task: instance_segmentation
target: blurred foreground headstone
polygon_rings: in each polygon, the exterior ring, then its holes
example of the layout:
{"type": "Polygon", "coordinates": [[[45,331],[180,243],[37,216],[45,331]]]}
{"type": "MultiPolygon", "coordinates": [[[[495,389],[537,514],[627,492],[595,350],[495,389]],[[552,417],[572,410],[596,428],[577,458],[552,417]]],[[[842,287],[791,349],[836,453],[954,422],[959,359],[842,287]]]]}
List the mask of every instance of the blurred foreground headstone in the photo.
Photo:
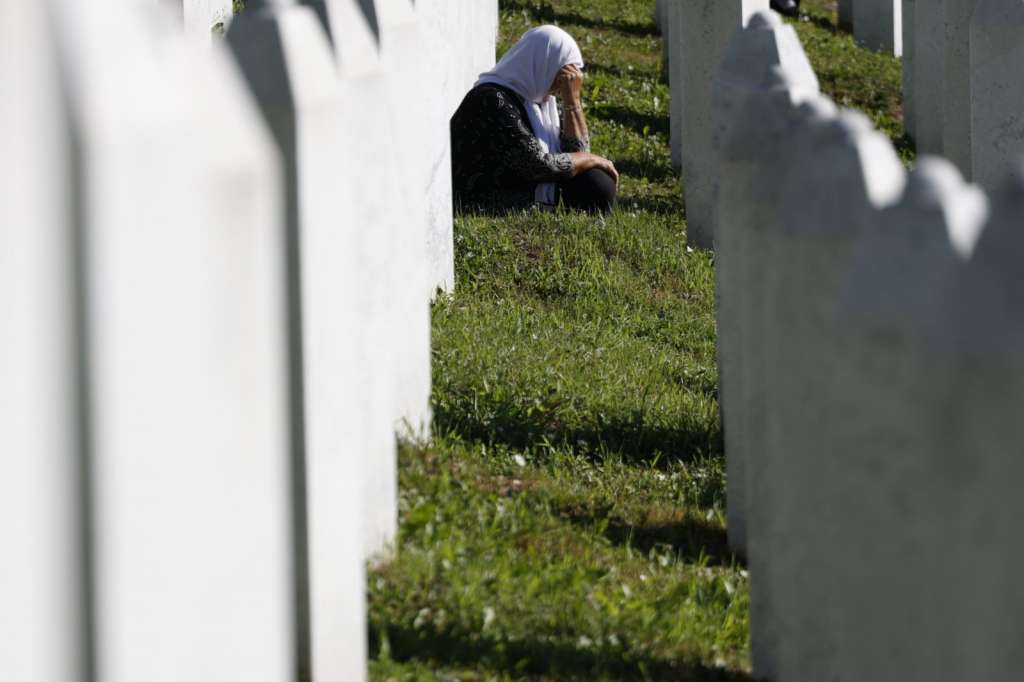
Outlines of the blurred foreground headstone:
{"type": "Polygon", "coordinates": [[[765,419],[769,389],[763,351],[770,324],[770,302],[765,296],[770,260],[764,257],[780,226],[778,213],[784,179],[793,166],[788,162],[791,140],[800,123],[797,113],[800,102],[818,93],[818,82],[792,27],[784,25],[777,14],[767,11],[754,13],[747,28],[735,32],[714,87],[714,142],[720,158],[719,215],[716,258],[720,370],[729,485],[729,539],[732,546],[748,554],[752,571],[752,653],[756,674],[770,680],[777,678],[777,630],[770,591],[771,550],[764,542],[766,529],[775,512],[774,490],[765,486],[765,419]]]}
{"type": "Polygon", "coordinates": [[[360,368],[364,362],[359,299],[365,292],[358,261],[358,225],[350,208],[358,188],[343,162],[348,151],[338,121],[341,102],[333,53],[315,13],[291,0],[251,0],[246,12],[234,22],[227,40],[272,133],[286,170],[276,191],[287,200],[278,226],[287,242],[289,328],[295,522],[300,677],[339,682],[365,679],[366,657],[363,549],[359,476],[369,451],[360,405],[369,383],[360,368]]]}

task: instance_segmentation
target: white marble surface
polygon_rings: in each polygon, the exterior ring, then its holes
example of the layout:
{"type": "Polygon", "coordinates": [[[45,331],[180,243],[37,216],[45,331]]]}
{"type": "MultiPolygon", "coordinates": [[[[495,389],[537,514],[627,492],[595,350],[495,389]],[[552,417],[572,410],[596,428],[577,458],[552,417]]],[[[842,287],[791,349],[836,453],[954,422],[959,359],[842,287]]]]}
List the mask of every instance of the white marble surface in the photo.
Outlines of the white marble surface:
{"type": "Polygon", "coordinates": [[[0,673],[6,679],[30,682],[85,682],[84,653],[82,518],[84,510],[80,419],[83,413],[75,382],[79,375],[75,290],[77,254],[69,200],[70,138],[61,118],[59,85],[54,40],[48,21],[49,1],[0,0],[0,144],[6,160],[0,168],[0,365],[0,429],[4,439],[0,485],[0,537],[3,559],[0,571],[0,673]]]}
{"type": "Polygon", "coordinates": [[[787,160],[792,138],[801,128],[798,104],[818,94],[818,82],[792,27],[784,25],[777,14],[767,11],[754,14],[745,30],[735,32],[715,83],[713,140],[719,156],[720,174],[716,263],[720,373],[729,485],[728,491],[730,544],[747,554],[751,572],[751,631],[753,664],[757,676],[775,680],[778,670],[778,630],[771,586],[772,550],[766,541],[769,524],[774,515],[776,490],[769,488],[764,447],[771,388],[767,382],[765,340],[770,333],[772,301],[766,296],[769,276],[765,255],[780,228],[779,211],[782,183],[792,166],[787,160]]]}
{"type": "Polygon", "coordinates": [[[366,648],[361,486],[362,470],[370,449],[360,406],[366,387],[361,327],[363,280],[357,257],[360,226],[349,209],[359,188],[343,163],[349,148],[337,121],[342,102],[334,58],[322,25],[313,10],[290,3],[265,4],[251,1],[247,10],[233,25],[227,40],[276,141],[285,169],[278,192],[287,198],[285,221],[279,226],[288,239],[290,296],[289,301],[294,442],[294,501],[297,506],[297,576],[300,587],[300,672],[324,681],[365,680],[366,648]]]}
{"type": "Polygon", "coordinates": [[[79,143],[74,168],[76,228],[84,238],[83,291],[86,322],[94,576],[97,678],[106,682],[246,679],[276,681],[290,680],[294,670],[287,443],[282,242],[278,226],[277,161],[264,128],[223,54],[206,50],[198,62],[175,30],[146,15],[154,8],[59,0],[54,13],[61,35],[69,121],[79,143]]]}

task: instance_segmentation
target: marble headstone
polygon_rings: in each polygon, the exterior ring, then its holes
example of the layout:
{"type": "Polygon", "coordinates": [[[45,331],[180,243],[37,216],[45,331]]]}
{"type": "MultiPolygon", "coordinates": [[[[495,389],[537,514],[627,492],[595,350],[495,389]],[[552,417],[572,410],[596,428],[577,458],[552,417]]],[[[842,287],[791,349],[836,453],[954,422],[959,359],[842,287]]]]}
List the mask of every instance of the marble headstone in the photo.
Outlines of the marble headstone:
{"type": "Polygon", "coordinates": [[[949,589],[946,567],[950,556],[946,540],[951,525],[946,502],[959,484],[948,464],[944,442],[960,401],[949,365],[935,363],[922,351],[928,321],[939,315],[952,292],[951,283],[971,252],[987,214],[987,200],[981,191],[964,183],[955,168],[943,159],[924,157],[909,176],[906,189],[899,202],[885,209],[865,230],[836,308],[834,361],[823,451],[830,459],[819,493],[830,509],[818,515],[835,523],[825,530],[829,542],[821,548],[830,568],[837,679],[930,681],[937,679],[962,679],[952,669],[956,659],[947,643],[949,589]]]}
{"type": "Polygon", "coordinates": [[[943,134],[942,151],[944,156],[955,164],[963,175],[968,179],[972,178],[971,159],[971,108],[972,88],[971,84],[970,23],[979,0],[944,0],[945,42],[944,49],[943,134]]]}
{"type": "Polygon", "coordinates": [[[695,247],[711,250],[714,245],[717,184],[718,178],[717,159],[711,140],[715,122],[711,101],[716,76],[734,33],[745,25],[750,16],[758,10],[768,10],[769,0],[689,0],[679,3],[680,15],[678,23],[673,26],[672,39],[681,43],[682,78],[685,94],[681,99],[682,126],[681,145],[682,178],[686,209],[688,242],[695,247]]]}
{"type": "Polygon", "coordinates": [[[0,538],[4,556],[0,573],[0,599],[5,613],[0,619],[0,670],[5,679],[33,682],[86,682],[85,551],[85,474],[82,423],[80,312],[76,290],[80,254],[69,201],[70,138],[63,121],[56,47],[48,19],[49,1],[0,0],[0,144],[6,159],[0,170],[0,318],[4,329],[0,339],[0,433],[4,433],[3,472],[0,476],[0,538]]]}
{"type": "Polygon", "coordinates": [[[193,47],[151,15],[153,6],[56,0],[53,15],[59,30],[67,120],[75,144],[72,167],[74,229],[82,242],[82,291],[90,484],[96,679],[112,682],[248,679],[283,682],[295,675],[292,582],[283,261],[284,245],[279,227],[278,160],[243,84],[221,51],[193,62],[193,47]]]}
{"type": "Polygon", "coordinates": [[[905,172],[887,137],[872,129],[869,119],[858,112],[845,110],[836,117],[822,115],[808,121],[792,157],[793,169],[783,190],[782,227],[766,257],[785,265],[776,269],[772,294],[774,300],[771,333],[767,335],[769,382],[775,390],[767,426],[767,479],[777,501],[768,536],[772,562],[773,589],[780,635],[780,680],[836,680],[831,567],[827,561],[835,521],[823,513],[830,509],[821,487],[833,460],[824,444],[822,426],[830,418],[828,396],[835,355],[834,309],[863,231],[878,218],[878,212],[898,199],[905,185],[905,172]]]}
{"type": "Polygon", "coordinates": [[[276,192],[287,199],[278,227],[287,241],[291,396],[294,458],[292,477],[297,545],[294,552],[299,610],[299,675],[325,681],[364,680],[366,657],[363,550],[360,491],[361,471],[369,450],[359,405],[366,391],[360,335],[363,283],[357,258],[358,225],[349,210],[358,187],[345,172],[346,140],[337,124],[341,103],[335,60],[323,28],[314,11],[289,0],[251,0],[246,12],[233,23],[227,41],[274,138],[285,169],[276,192]]]}
{"type": "Polygon", "coordinates": [[[890,53],[898,57],[903,54],[902,4],[903,0],[856,0],[853,8],[854,20],[854,36],[858,44],[869,49],[890,53]]]}
{"type": "Polygon", "coordinates": [[[718,151],[721,171],[716,265],[721,393],[729,482],[728,494],[730,544],[749,555],[752,577],[752,653],[756,675],[773,680],[777,674],[777,641],[769,578],[771,550],[762,540],[774,507],[773,491],[764,486],[764,437],[768,392],[762,358],[772,302],[763,296],[768,275],[764,251],[778,231],[781,184],[792,165],[787,161],[791,137],[800,131],[799,103],[818,94],[818,82],[793,28],[784,24],[777,14],[767,11],[754,13],[747,27],[737,31],[727,51],[715,84],[713,144],[718,151]]]}
{"type": "Polygon", "coordinates": [[[970,54],[971,167],[974,181],[987,188],[999,188],[1024,153],[1024,82],[1021,78],[1021,68],[1024,64],[1024,5],[1013,0],[979,0],[971,23],[970,54]]]}

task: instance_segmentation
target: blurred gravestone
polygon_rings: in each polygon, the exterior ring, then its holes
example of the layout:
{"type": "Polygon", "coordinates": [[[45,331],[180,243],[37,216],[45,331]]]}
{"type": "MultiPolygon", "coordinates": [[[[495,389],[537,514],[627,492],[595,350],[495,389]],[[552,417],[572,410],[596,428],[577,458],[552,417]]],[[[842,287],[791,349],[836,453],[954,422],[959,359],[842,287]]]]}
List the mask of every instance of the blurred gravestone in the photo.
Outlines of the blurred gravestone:
{"type": "Polygon", "coordinates": [[[978,0],[944,0],[945,39],[944,44],[944,87],[942,112],[943,128],[942,152],[968,179],[972,177],[971,160],[971,107],[972,98],[970,44],[970,24],[978,0]]]}
{"type": "Polygon", "coordinates": [[[971,167],[974,181],[988,188],[998,188],[1024,152],[1024,82],[1021,78],[1021,68],[1024,62],[1024,5],[1014,0],[979,0],[971,23],[970,58],[971,167]]]}
{"type": "Polygon", "coordinates": [[[944,455],[946,439],[960,403],[949,366],[932,363],[922,349],[926,321],[940,314],[951,293],[950,283],[968,255],[985,219],[987,202],[982,192],[964,184],[955,168],[943,159],[920,159],[899,202],[883,211],[865,230],[837,306],[835,358],[824,448],[830,459],[821,482],[820,498],[832,507],[821,516],[836,523],[824,531],[828,544],[820,549],[827,556],[832,582],[838,679],[921,681],[960,679],[952,649],[943,645],[950,597],[945,564],[950,560],[945,538],[951,524],[946,505],[958,482],[944,455]]]}
{"type": "Polygon", "coordinates": [[[905,131],[912,138],[916,138],[916,127],[917,123],[915,82],[917,74],[916,63],[916,33],[915,10],[918,0],[902,0],[902,43],[903,47],[902,62],[902,76],[903,118],[905,131]]]}
{"type": "Polygon", "coordinates": [[[712,111],[712,94],[719,67],[736,30],[743,27],[756,10],[768,10],[769,0],[689,0],[679,3],[680,19],[674,26],[678,31],[670,31],[673,40],[681,43],[682,81],[686,94],[681,99],[682,128],[681,143],[682,178],[685,197],[688,241],[690,245],[711,250],[714,245],[717,180],[717,160],[711,139],[715,123],[712,111]]]}
{"type": "Polygon", "coordinates": [[[948,439],[941,463],[957,481],[948,499],[950,524],[944,542],[951,560],[945,566],[951,585],[964,586],[949,595],[959,608],[950,617],[963,660],[959,679],[1006,680],[1018,678],[1024,659],[1019,619],[1024,607],[1024,593],[1018,576],[1022,558],[1019,525],[1023,512],[1020,493],[1024,470],[1019,453],[1024,434],[1019,408],[1024,391],[1024,320],[1020,304],[1024,291],[1020,264],[1024,249],[1020,227],[1024,218],[1024,174],[1020,166],[992,198],[991,216],[967,267],[950,289],[950,313],[937,317],[929,345],[938,345],[937,361],[950,362],[950,345],[957,368],[957,437],[948,439]]]}
{"type": "Polygon", "coordinates": [[[54,14],[60,32],[68,121],[73,139],[74,226],[83,244],[82,280],[87,371],[88,437],[95,607],[97,678],[106,682],[246,679],[284,682],[294,674],[289,508],[282,257],[283,246],[278,228],[277,161],[257,115],[223,53],[217,50],[196,61],[192,49],[146,14],[152,7],[58,0],[54,14]]]}
{"type": "Polygon", "coordinates": [[[397,460],[395,436],[397,344],[404,322],[395,300],[399,288],[405,285],[399,261],[394,257],[393,248],[410,210],[403,193],[395,190],[399,158],[391,131],[397,123],[393,110],[373,105],[386,100],[389,88],[378,51],[380,25],[371,0],[330,0],[308,3],[319,13],[331,37],[337,66],[340,107],[337,112],[337,129],[344,139],[345,153],[339,161],[344,175],[358,187],[344,215],[357,228],[357,267],[362,279],[360,326],[353,330],[363,341],[361,356],[366,359],[357,382],[366,387],[359,414],[364,423],[367,452],[362,467],[362,509],[364,554],[371,557],[378,556],[393,542],[397,529],[397,460]]]}
{"type": "Polygon", "coordinates": [[[911,112],[904,111],[904,117],[912,131],[918,154],[941,154],[943,145],[944,101],[944,77],[945,26],[943,6],[944,0],[914,0],[914,18],[904,17],[905,21],[912,27],[913,37],[912,45],[905,46],[904,69],[912,70],[912,95],[914,104],[911,112]]]}
{"type": "Polygon", "coordinates": [[[764,541],[776,504],[775,491],[767,487],[763,447],[768,393],[761,357],[765,336],[769,333],[771,301],[764,297],[767,265],[764,255],[780,227],[778,214],[782,182],[792,167],[787,156],[801,123],[797,115],[800,102],[818,93],[818,82],[792,27],[784,25],[775,12],[755,12],[747,28],[737,32],[729,47],[715,85],[713,137],[721,165],[718,246],[716,257],[720,376],[729,481],[729,543],[748,554],[752,572],[752,653],[756,674],[772,680],[777,676],[777,629],[770,591],[772,550],[764,541]]]}
{"type": "Polygon", "coordinates": [[[4,433],[3,473],[0,477],[0,541],[5,549],[0,576],[0,599],[5,613],[0,620],[0,670],[4,679],[32,682],[86,682],[85,553],[86,549],[82,418],[84,411],[80,382],[79,309],[76,295],[79,255],[69,202],[70,141],[62,116],[55,47],[48,19],[48,1],[0,0],[0,145],[6,159],[0,171],[0,322],[0,433],[4,433]]]}
{"type": "Polygon", "coordinates": [[[172,8],[187,34],[200,37],[208,38],[212,35],[223,34],[229,26],[233,16],[233,5],[232,0],[158,0],[172,8]]]}
{"type": "Polygon", "coordinates": [[[837,117],[821,116],[809,122],[791,158],[793,169],[783,190],[782,227],[773,246],[763,257],[786,265],[777,269],[773,288],[773,317],[766,362],[775,392],[767,432],[767,470],[771,487],[780,493],[768,540],[772,549],[774,588],[782,638],[780,644],[780,680],[831,680],[836,678],[834,629],[831,623],[833,596],[830,565],[826,561],[836,521],[823,514],[831,508],[822,495],[822,482],[833,461],[824,445],[822,426],[829,416],[827,396],[836,340],[832,322],[839,291],[864,228],[876,219],[878,211],[898,199],[904,185],[904,170],[888,139],[876,131],[862,114],[846,110],[837,117]]]}
{"type": "Polygon", "coordinates": [[[357,225],[348,210],[358,185],[344,173],[345,140],[337,124],[341,103],[334,57],[316,13],[290,0],[250,0],[247,10],[233,25],[227,40],[272,133],[285,167],[277,192],[287,200],[280,227],[287,243],[293,446],[295,455],[292,477],[295,512],[297,598],[299,605],[299,673],[320,680],[362,680],[365,676],[365,613],[360,488],[360,472],[368,451],[359,405],[367,388],[361,375],[363,344],[359,336],[362,284],[357,262],[357,225]]]}
{"type": "Polygon", "coordinates": [[[898,57],[902,55],[902,0],[856,0],[853,8],[854,20],[854,35],[857,42],[868,49],[890,53],[898,57]]]}

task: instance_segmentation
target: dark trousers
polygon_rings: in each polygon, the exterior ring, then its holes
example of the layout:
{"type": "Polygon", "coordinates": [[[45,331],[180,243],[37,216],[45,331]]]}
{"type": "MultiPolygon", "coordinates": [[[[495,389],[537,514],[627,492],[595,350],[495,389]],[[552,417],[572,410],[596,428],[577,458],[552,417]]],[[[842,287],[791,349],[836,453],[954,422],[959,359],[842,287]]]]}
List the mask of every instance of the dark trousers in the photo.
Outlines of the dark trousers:
{"type": "Polygon", "coordinates": [[[607,173],[598,169],[592,169],[560,184],[561,200],[565,207],[590,213],[608,215],[614,210],[617,194],[614,181],[607,173]]]}

